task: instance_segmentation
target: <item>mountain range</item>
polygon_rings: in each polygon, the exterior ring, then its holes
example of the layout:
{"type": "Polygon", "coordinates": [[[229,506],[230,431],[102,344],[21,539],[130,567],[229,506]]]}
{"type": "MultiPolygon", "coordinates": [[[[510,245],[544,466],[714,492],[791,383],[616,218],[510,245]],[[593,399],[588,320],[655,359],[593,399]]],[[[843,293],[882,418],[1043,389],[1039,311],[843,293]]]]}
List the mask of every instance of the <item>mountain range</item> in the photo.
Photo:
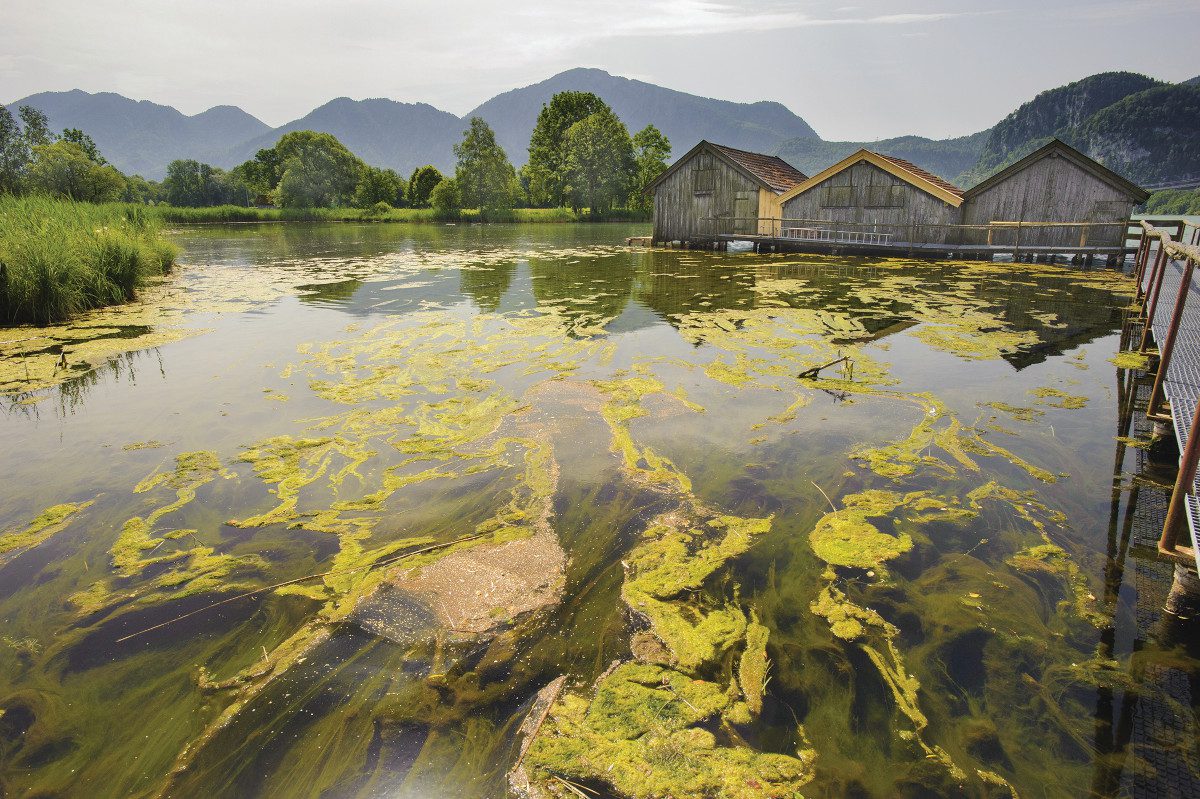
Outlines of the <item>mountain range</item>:
{"type": "Polygon", "coordinates": [[[528,141],[540,109],[557,91],[592,91],[609,103],[633,133],[651,122],[668,136],[678,156],[702,138],[744,150],[777,154],[809,175],[863,147],[899,157],[967,187],[1034,149],[1052,136],[1061,138],[1135,181],[1153,182],[1200,174],[1200,76],[1175,85],[1128,72],[1103,73],[1039,93],[990,128],[968,136],[937,140],[912,135],[870,142],[823,141],[808,123],[781,104],[767,101],[742,103],[702,97],[593,69],[571,69],[538,83],[498,94],[461,118],[424,103],[403,103],[387,99],[334,99],[302,117],[275,129],[235,106],[218,106],[190,117],[173,108],[109,93],[45,92],[17,100],[9,106],[31,105],[47,113],[52,129],[79,128],[91,135],[107,158],[122,171],[160,180],[173,158],[192,158],[229,169],[289,131],[307,129],[331,133],[367,162],[406,174],[426,162],[452,172],[454,161],[452,149],[472,115],[487,119],[515,166],[525,163],[528,141]]]}

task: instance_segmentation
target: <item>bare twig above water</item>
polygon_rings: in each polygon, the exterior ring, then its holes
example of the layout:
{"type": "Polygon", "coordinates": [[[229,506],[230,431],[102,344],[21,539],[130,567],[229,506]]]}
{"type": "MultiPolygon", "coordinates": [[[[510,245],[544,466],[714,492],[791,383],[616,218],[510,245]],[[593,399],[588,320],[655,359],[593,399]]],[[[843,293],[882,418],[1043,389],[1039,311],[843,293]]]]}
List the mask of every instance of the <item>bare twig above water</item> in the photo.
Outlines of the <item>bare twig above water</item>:
{"type": "Polygon", "coordinates": [[[798,375],[798,379],[812,379],[818,377],[821,371],[842,362],[849,362],[849,356],[842,356],[842,357],[820,366],[813,367],[803,371],[798,375]]]}
{"type": "Polygon", "coordinates": [[[827,493],[814,481],[809,480],[819,492],[825,497],[831,508],[835,512],[837,512],[837,508],[827,493]]]}

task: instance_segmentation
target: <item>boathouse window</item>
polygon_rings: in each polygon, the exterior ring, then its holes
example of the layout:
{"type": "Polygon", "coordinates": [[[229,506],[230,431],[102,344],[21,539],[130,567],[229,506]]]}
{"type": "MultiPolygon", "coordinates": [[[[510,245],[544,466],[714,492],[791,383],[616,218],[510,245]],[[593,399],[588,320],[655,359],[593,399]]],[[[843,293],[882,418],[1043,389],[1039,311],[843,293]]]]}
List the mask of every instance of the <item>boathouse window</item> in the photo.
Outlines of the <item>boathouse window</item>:
{"type": "Polygon", "coordinates": [[[870,185],[863,188],[865,193],[863,207],[884,208],[904,207],[907,196],[902,185],[898,184],[887,184],[885,185],[870,185]]]}
{"type": "Polygon", "coordinates": [[[710,194],[714,192],[716,179],[716,170],[712,168],[704,168],[698,167],[693,170],[694,193],[699,194],[710,194]]]}
{"type": "Polygon", "coordinates": [[[821,205],[824,207],[851,207],[853,204],[853,186],[847,185],[841,186],[827,186],[823,191],[821,197],[821,205]]]}

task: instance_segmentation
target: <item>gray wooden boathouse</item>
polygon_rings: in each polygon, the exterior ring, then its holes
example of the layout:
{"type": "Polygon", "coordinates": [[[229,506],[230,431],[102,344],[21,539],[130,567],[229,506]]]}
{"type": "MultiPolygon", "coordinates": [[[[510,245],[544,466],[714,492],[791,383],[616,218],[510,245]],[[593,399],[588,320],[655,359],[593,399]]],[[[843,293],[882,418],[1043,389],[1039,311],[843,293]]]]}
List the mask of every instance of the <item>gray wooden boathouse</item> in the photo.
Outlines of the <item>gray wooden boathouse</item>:
{"type": "Polygon", "coordinates": [[[777,169],[782,160],[702,142],[648,187],[654,194],[654,242],[680,241],[691,246],[712,246],[742,239],[772,249],[890,254],[900,251],[917,255],[986,257],[1005,252],[1017,257],[1059,256],[1124,258],[1126,229],[1133,208],[1149,196],[1145,190],[1063,142],[1055,139],[967,190],[902,159],[862,149],[810,178],[777,169]]]}
{"type": "Polygon", "coordinates": [[[770,234],[769,226],[760,228],[758,221],[779,217],[778,197],[806,179],[805,175],[780,158],[701,141],[649,184],[646,191],[654,193],[654,225],[653,242],[694,242],[710,237],[714,230],[711,218],[733,219],[723,232],[742,234],[770,234]]]}

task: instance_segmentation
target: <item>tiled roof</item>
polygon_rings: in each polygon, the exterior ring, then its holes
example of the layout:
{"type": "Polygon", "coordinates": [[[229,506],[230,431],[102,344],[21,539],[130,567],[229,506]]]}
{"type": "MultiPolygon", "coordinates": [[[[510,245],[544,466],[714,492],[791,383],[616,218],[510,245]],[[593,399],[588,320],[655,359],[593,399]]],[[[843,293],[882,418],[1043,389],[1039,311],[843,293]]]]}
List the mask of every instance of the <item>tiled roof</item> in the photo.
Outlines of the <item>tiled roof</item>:
{"type": "Polygon", "coordinates": [[[710,145],[718,150],[779,193],[785,191],[808,179],[805,175],[778,157],[740,150],[721,145],[714,144],[710,145]]]}
{"type": "Polygon", "coordinates": [[[874,153],[879,157],[892,163],[901,169],[911,173],[925,181],[961,198],[964,194],[964,190],[906,160],[880,153],[874,153]]]}

